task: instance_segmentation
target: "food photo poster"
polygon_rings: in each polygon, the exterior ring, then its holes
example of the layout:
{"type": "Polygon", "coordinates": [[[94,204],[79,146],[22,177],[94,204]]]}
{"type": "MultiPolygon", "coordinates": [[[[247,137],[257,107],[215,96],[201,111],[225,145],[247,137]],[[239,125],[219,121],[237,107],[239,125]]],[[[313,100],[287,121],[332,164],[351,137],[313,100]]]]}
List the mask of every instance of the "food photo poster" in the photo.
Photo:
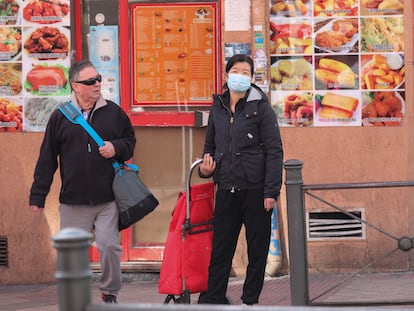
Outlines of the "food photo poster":
{"type": "MultiPolygon", "coordinates": [[[[406,112],[405,90],[406,72],[404,49],[404,0],[304,0],[290,1],[268,0],[269,20],[268,54],[270,100],[281,127],[378,126],[398,126],[403,124],[406,112]]],[[[39,132],[44,131],[51,112],[70,98],[70,86],[68,80],[71,47],[70,0],[0,0],[0,132],[39,132]]],[[[133,69],[136,76],[133,92],[135,105],[200,104],[209,104],[217,81],[211,81],[211,77],[217,79],[215,70],[216,32],[214,25],[215,8],[208,6],[201,12],[199,7],[195,8],[170,5],[166,7],[155,6],[157,13],[170,14],[178,25],[170,23],[179,33],[168,32],[162,36],[164,40],[183,40],[175,62],[167,63],[166,59],[175,52],[169,46],[156,49],[166,74],[159,76],[155,71],[153,78],[149,65],[142,61],[147,55],[133,54],[136,65],[133,69]],[[201,68],[196,79],[192,79],[192,88],[181,88],[191,75],[188,68],[201,68]],[[183,27],[195,29],[192,37],[198,40],[189,40],[183,27]],[[175,18],[178,13],[185,17],[175,18]],[[154,89],[158,84],[166,85],[154,89]],[[197,50],[192,44],[197,43],[197,50]]],[[[119,87],[109,75],[118,66],[117,25],[111,29],[96,27],[92,35],[93,44],[100,47],[94,57],[103,74],[107,73],[105,96],[119,103],[119,87]]],[[[154,17],[151,8],[137,6],[134,17],[136,40],[141,52],[146,51],[145,38],[152,34],[149,24],[140,23],[154,17]]],[[[244,30],[251,26],[241,23],[235,23],[235,12],[227,12],[226,28],[244,30]]],[[[227,7],[234,7],[237,1],[227,1],[227,7]]],[[[247,7],[242,14],[250,14],[251,8],[247,7]]],[[[154,55],[154,49],[148,49],[148,55],[154,55]]],[[[226,46],[227,52],[236,46],[226,46]]]]}
{"type": "Polygon", "coordinates": [[[279,125],[286,127],[365,126],[397,126],[403,124],[406,109],[405,92],[404,19],[403,0],[349,0],[345,1],[331,0],[314,0],[284,1],[270,0],[270,75],[271,103],[278,116],[279,125]]]}
{"type": "Polygon", "coordinates": [[[38,0],[2,0],[0,4],[0,132],[35,132],[44,131],[51,112],[70,97],[70,87],[68,81],[68,73],[70,65],[70,0],[62,0],[44,1],[38,0]]]}

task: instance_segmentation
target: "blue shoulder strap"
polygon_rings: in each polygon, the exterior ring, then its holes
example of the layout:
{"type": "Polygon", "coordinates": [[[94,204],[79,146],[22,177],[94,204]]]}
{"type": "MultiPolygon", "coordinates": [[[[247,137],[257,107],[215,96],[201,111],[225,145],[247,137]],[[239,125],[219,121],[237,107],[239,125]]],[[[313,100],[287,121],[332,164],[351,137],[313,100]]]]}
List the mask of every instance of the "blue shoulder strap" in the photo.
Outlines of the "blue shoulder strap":
{"type": "MultiPolygon", "coordinates": [[[[58,108],[65,117],[71,122],[78,125],[81,125],[100,147],[105,146],[103,139],[99,135],[90,125],[83,117],[82,113],[77,108],[71,101],[68,101],[59,106],[58,108]]],[[[129,164],[125,163],[121,164],[117,161],[113,161],[113,167],[116,169],[122,166],[126,166],[130,169],[139,172],[138,166],[134,164],[129,164]]]]}
{"type": "Polygon", "coordinates": [[[67,119],[72,122],[72,123],[81,125],[88,133],[100,147],[104,146],[104,142],[103,140],[99,135],[90,125],[83,117],[82,113],[77,108],[71,101],[68,101],[59,106],[59,108],[58,108],[67,119]]]}
{"type": "Polygon", "coordinates": [[[114,167],[116,171],[116,169],[126,167],[130,170],[137,171],[135,172],[139,173],[139,168],[136,164],[126,163],[120,163],[116,161],[113,162],[113,167],[114,167]]]}

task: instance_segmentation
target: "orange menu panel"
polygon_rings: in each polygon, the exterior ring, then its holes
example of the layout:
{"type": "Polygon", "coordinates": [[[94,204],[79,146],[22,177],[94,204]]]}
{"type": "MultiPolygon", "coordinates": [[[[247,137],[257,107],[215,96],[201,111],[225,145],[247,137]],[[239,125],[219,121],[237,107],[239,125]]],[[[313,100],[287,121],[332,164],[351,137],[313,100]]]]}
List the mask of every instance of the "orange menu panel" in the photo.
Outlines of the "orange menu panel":
{"type": "Polygon", "coordinates": [[[133,106],[156,106],[161,105],[165,106],[210,104],[212,100],[212,94],[217,91],[217,59],[216,55],[219,43],[217,39],[217,33],[215,16],[216,12],[215,4],[200,5],[201,4],[141,5],[136,5],[132,10],[133,17],[133,106]]]}

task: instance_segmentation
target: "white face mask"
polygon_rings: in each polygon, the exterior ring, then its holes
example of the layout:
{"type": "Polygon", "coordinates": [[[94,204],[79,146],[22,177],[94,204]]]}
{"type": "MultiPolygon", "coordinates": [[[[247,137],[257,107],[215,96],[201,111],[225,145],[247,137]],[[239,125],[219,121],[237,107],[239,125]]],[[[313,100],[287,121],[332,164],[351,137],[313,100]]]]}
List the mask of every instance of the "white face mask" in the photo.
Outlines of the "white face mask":
{"type": "Polygon", "coordinates": [[[228,77],[227,84],[230,90],[236,92],[243,92],[247,91],[250,88],[251,84],[251,77],[240,74],[234,73],[232,73],[228,75],[228,77]]]}

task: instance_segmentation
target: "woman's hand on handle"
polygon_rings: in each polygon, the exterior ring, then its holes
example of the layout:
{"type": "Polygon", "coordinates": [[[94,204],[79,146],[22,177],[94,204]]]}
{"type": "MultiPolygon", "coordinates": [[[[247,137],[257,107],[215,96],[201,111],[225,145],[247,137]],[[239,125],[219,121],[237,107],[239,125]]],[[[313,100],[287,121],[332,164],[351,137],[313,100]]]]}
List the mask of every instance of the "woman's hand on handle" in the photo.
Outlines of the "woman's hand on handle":
{"type": "Polygon", "coordinates": [[[213,158],[209,153],[205,153],[203,157],[203,161],[200,165],[200,172],[205,176],[211,176],[213,173],[216,167],[216,163],[213,158]]]}

